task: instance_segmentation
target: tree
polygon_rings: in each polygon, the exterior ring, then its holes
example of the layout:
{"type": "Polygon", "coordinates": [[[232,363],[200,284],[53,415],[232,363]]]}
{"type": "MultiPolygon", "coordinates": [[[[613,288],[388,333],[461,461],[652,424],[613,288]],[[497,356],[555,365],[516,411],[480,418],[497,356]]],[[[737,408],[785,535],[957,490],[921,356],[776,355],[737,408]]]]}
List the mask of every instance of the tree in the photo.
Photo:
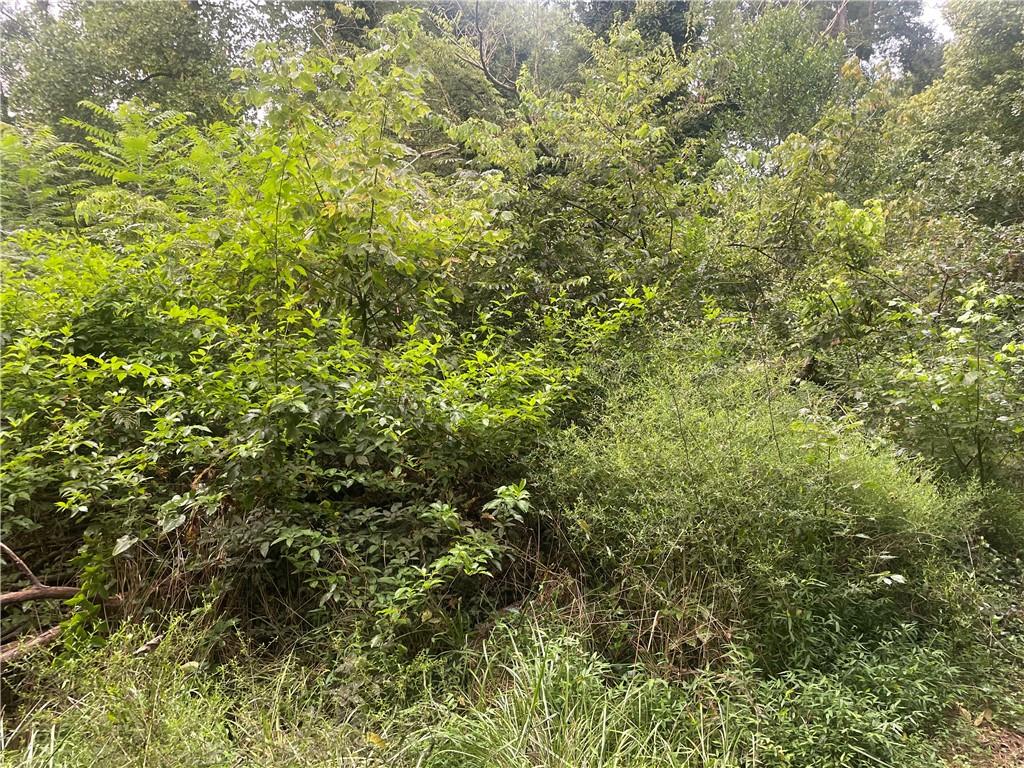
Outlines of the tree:
{"type": "Polygon", "coordinates": [[[942,45],[934,31],[921,17],[923,4],[918,0],[874,0],[870,2],[843,0],[834,0],[810,6],[820,14],[822,28],[828,35],[844,37],[847,47],[862,61],[867,62],[878,56],[894,62],[901,74],[907,77],[915,89],[923,88],[940,74],[942,45]]]}
{"type": "Polygon", "coordinates": [[[732,19],[719,20],[713,42],[703,57],[704,78],[720,91],[733,110],[722,117],[721,125],[741,144],[749,143],[762,148],[775,146],[793,132],[806,132],[817,121],[839,84],[839,68],[845,56],[844,45],[821,34],[813,19],[794,5],[772,10],[750,21],[744,20],[737,10],[732,19]]]}
{"type": "Polygon", "coordinates": [[[667,34],[678,50],[699,38],[700,30],[696,17],[691,12],[692,3],[688,0],[627,0],[623,2],[602,2],[598,0],[559,0],[559,4],[565,6],[573,19],[600,37],[607,37],[618,22],[632,20],[645,38],[655,43],[661,34],[667,34]]]}
{"type": "Polygon", "coordinates": [[[88,119],[89,112],[78,105],[85,99],[107,107],[135,98],[187,112],[204,121],[226,116],[222,101],[232,91],[229,78],[232,53],[239,42],[230,30],[235,18],[230,7],[197,2],[162,2],[140,3],[127,0],[69,0],[57,3],[36,3],[6,16],[2,24],[6,39],[2,63],[2,79],[5,85],[4,119],[58,124],[62,117],[88,119]]]}
{"type": "Polygon", "coordinates": [[[1024,5],[1013,3],[992,3],[961,0],[950,5],[948,15],[956,36],[945,52],[943,76],[924,91],[910,100],[894,119],[885,146],[891,147],[894,154],[891,164],[899,185],[916,188],[933,211],[942,210],[968,213],[987,223],[1020,223],[1024,217],[1024,25],[1024,5]]]}

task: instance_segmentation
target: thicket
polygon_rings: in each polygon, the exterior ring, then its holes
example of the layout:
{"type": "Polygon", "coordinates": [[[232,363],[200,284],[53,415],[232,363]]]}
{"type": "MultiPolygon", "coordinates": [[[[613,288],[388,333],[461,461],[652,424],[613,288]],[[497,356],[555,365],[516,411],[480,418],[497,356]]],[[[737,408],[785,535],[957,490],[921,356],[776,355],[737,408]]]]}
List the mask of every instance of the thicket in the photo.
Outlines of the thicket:
{"type": "Polygon", "coordinates": [[[631,2],[609,17],[603,4],[272,6],[237,27],[225,8],[181,6],[147,27],[130,5],[71,2],[56,17],[34,6],[8,15],[3,67],[2,512],[5,765],[902,766],[949,764],[972,729],[1020,728],[1024,709],[1024,323],[1024,10],[1018,4],[950,3],[953,37],[943,48],[901,3],[761,6],[631,2]],[[206,67],[170,76],[147,58],[177,66],[191,57],[206,67]],[[75,61],[91,78],[65,79],[75,61]]]}

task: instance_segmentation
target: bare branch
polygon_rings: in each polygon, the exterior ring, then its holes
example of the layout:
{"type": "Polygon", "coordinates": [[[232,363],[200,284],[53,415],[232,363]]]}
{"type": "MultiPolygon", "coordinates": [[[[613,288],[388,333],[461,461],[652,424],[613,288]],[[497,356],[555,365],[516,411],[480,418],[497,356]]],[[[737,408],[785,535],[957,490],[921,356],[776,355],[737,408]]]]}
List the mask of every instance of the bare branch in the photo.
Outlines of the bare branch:
{"type": "Polygon", "coordinates": [[[80,593],[80,588],[69,586],[54,586],[40,585],[13,592],[0,594],[0,606],[35,600],[65,600],[74,597],[80,593]]]}
{"type": "Polygon", "coordinates": [[[57,639],[63,628],[58,625],[35,636],[26,640],[0,646],[0,663],[5,663],[14,659],[36,648],[48,645],[57,639]]]}
{"type": "Polygon", "coordinates": [[[0,541],[0,551],[30,582],[31,586],[24,589],[0,594],[0,606],[40,599],[68,599],[79,594],[79,588],[71,586],[50,586],[42,583],[34,573],[20,557],[9,547],[0,541]]]}
{"type": "Polygon", "coordinates": [[[28,579],[33,586],[43,586],[41,582],[23,560],[12,550],[4,543],[0,541],[0,552],[18,568],[28,579]]]}
{"type": "Polygon", "coordinates": [[[834,16],[822,34],[834,37],[845,32],[848,26],[847,11],[849,0],[842,0],[834,16]]]}
{"type": "Polygon", "coordinates": [[[479,67],[487,80],[500,92],[509,97],[514,98],[518,98],[518,90],[514,85],[502,82],[495,77],[491,72],[487,64],[487,57],[485,54],[484,37],[482,28],[480,22],[480,5],[479,0],[477,0],[475,10],[475,21],[478,39],[479,67]]]}

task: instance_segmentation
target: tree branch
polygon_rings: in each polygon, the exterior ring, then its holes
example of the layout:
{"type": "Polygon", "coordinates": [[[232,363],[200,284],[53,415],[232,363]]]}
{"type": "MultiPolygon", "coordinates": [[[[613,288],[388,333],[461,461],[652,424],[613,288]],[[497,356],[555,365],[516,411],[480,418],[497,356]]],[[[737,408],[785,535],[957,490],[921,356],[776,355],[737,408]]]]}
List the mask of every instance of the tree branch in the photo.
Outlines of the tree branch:
{"type": "Polygon", "coordinates": [[[135,81],[135,85],[141,85],[155,78],[161,77],[166,78],[174,78],[179,76],[175,73],[166,71],[156,71],[140,78],[135,81]]]}
{"type": "Polygon", "coordinates": [[[43,586],[41,582],[23,560],[12,550],[4,543],[0,541],[0,552],[18,568],[29,580],[32,585],[38,587],[43,586]]]}
{"type": "Polygon", "coordinates": [[[30,568],[12,549],[0,541],[0,553],[14,565],[29,581],[31,586],[24,589],[0,594],[0,606],[40,599],[68,599],[79,594],[79,588],[71,586],[52,586],[43,584],[30,568]]]}
{"type": "Polygon", "coordinates": [[[29,639],[11,644],[0,646],[0,663],[5,663],[14,659],[26,653],[35,648],[45,646],[55,641],[62,631],[62,627],[58,625],[35,636],[29,639]]]}
{"type": "Polygon", "coordinates": [[[80,593],[80,588],[69,586],[54,586],[40,585],[13,592],[0,594],[0,606],[35,600],[51,600],[55,599],[64,600],[74,597],[80,593]]]}
{"type": "Polygon", "coordinates": [[[484,47],[484,42],[483,31],[480,22],[480,1],[476,0],[475,13],[475,21],[478,40],[479,66],[486,79],[501,93],[510,98],[517,99],[519,94],[517,88],[513,85],[501,82],[492,74],[487,65],[484,47]]]}
{"type": "Polygon", "coordinates": [[[849,0],[842,0],[834,16],[825,29],[822,34],[828,36],[834,37],[845,32],[848,26],[847,11],[849,0]]]}

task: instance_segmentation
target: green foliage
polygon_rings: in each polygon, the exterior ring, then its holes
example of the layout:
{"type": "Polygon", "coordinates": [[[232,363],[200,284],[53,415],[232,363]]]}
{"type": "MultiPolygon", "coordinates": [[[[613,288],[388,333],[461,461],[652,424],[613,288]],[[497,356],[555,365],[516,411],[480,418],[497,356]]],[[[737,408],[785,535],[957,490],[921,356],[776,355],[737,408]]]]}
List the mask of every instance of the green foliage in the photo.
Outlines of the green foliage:
{"type": "MultiPolygon", "coordinates": [[[[572,636],[553,635],[538,629],[506,638],[497,632],[496,649],[487,648],[470,692],[476,700],[468,712],[447,718],[431,734],[435,741],[428,765],[489,768],[530,765],[684,766],[700,756],[699,745],[712,754],[720,738],[728,739],[712,711],[706,707],[688,708],[686,698],[662,681],[635,676],[616,683],[608,663],[587,650],[572,636]],[[704,745],[690,739],[699,734],[707,741],[704,745]]],[[[728,765],[726,754],[721,763],[703,763],[728,765]]]]}
{"type": "Polygon", "coordinates": [[[219,668],[213,665],[205,637],[196,622],[176,620],[160,635],[144,625],[120,631],[102,651],[94,651],[39,671],[31,683],[51,695],[51,704],[11,723],[5,731],[3,765],[16,768],[57,765],[72,767],[96,765],[195,767],[200,766],[306,766],[323,765],[364,766],[379,765],[357,724],[328,718],[341,699],[330,691],[323,676],[325,670],[305,666],[297,655],[286,655],[269,665],[253,648],[240,647],[232,664],[219,668]],[[148,643],[154,647],[139,652],[148,643]]]}
{"type": "Polygon", "coordinates": [[[10,722],[4,734],[4,766],[118,764],[281,766],[344,765],[520,766],[525,765],[685,766],[802,765],[824,768],[878,764],[930,767],[939,758],[922,735],[935,725],[950,697],[934,686],[957,670],[942,650],[916,647],[897,631],[872,655],[853,645],[841,655],[841,677],[794,673],[765,681],[746,659],[736,655],[725,671],[697,673],[686,680],[670,682],[612,666],[590,650],[579,631],[539,616],[501,623],[484,649],[473,653],[469,686],[461,693],[450,674],[421,659],[400,668],[367,658],[350,639],[332,638],[330,657],[312,658],[301,645],[270,661],[236,635],[232,662],[214,665],[208,641],[218,633],[201,631],[196,621],[176,621],[158,638],[147,627],[121,630],[104,649],[33,672],[32,686],[52,697],[48,705],[10,722]],[[367,695],[373,687],[383,688],[380,710],[372,709],[367,695]],[[410,707],[402,688],[418,690],[410,707]]]}
{"type": "Polygon", "coordinates": [[[940,757],[925,738],[942,717],[949,696],[935,682],[951,677],[951,659],[940,651],[910,646],[897,631],[876,654],[852,645],[840,658],[841,674],[833,677],[797,671],[764,681],[747,660],[737,656],[723,672],[699,672],[684,681],[670,682],[614,668],[563,628],[528,627],[495,635],[493,645],[486,648],[471,687],[472,705],[466,713],[446,717],[421,738],[432,745],[428,764],[489,768],[530,765],[639,766],[776,766],[801,765],[825,768],[874,765],[933,766],[940,757]]]}
{"type": "Polygon", "coordinates": [[[258,52],[268,67],[247,97],[256,106],[270,105],[266,127],[251,127],[244,143],[216,125],[205,133],[183,127],[181,115],[128,105],[96,112],[116,127],[81,126],[94,148],[66,150],[82,169],[105,180],[77,205],[81,234],[23,231],[12,237],[5,283],[5,406],[4,529],[31,542],[54,525],[69,526],[84,546],[76,561],[102,565],[108,579],[92,583],[93,600],[123,591],[138,572],[154,583],[144,599],[185,606],[210,591],[248,613],[275,591],[314,609],[333,603],[399,622],[446,622],[460,607],[459,584],[495,574],[520,523],[482,514],[482,504],[569,398],[575,367],[545,342],[514,346],[510,332],[486,321],[457,328],[446,317],[478,260],[485,260],[505,235],[491,226],[499,178],[483,173],[443,181],[416,169],[414,152],[401,142],[427,117],[418,74],[403,71],[397,61],[411,53],[414,17],[406,14],[374,33],[379,46],[338,63],[315,57],[293,62],[258,52]],[[338,78],[349,90],[322,89],[322,102],[307,99],[315,78],[338,78]],[[344,144],[329,138],[339,130],[350,137],[344,144]]]}
{"type": "Polygon", "coordinates": [[[106,104],[138,98],[211,119],[225,115],[221,102],[228,95],[226,77],[235,40],[230,27],[237,22],[235,15],[224,7],[201,3],[175,2],[143,4],[86,0],[76,2],[30,3],[5,15],[4,80],[10,90],[4,94],[3,120],[57,121],[63,117],[89,118],[78,105],[83,100],[106,104]]]}
{"type": "Polygon", "coordinates": [[[49,127],[21,130],[0,122],[0,159],[4,172],[4,182],[0,191],[0,208],[3,212],[3,230],[8,232],[25,225],[43,228],[66,226],[72,221],[72,211],[75,192],[83,185],[73,181],[68,164],[61,151],[64,146],[49,127]]]}
{"type": "MultiPolygon", "coordinates": [[[[600,423],[590,433],[566,432],[555,455],[545,498],[583,567],[583,578],[606,599],[608,642],[611,654],[637,654],[673,668],[714,659],[735,641],[751,648],[758,664],[774,670],[829,666],[839,646],[851,635],[868,642],[911,618],[935,629],[961,608],[942,593],[956,569],[952,554],[972,524],[970,494],[940,494],[921,465],[898,460],[884,446],[864,437],[852,419],[832,416],[833,403],[811,392],[788,393],[775,367],[729,364],[730,344],[714,337],[705,342],[668,347],[656,360],[649,375],[614,399],[600,423]],[[709,350],[725,359],[705,363],[709,350]]],[[[969,589],[957,601],[970,600],[969,589]]]]}
{"type": "Polygon", "coordinates": [[[679,287],[691,267],[687,255],[702,244],[702,222],[687,215],[685,207],[692,194],[684,181],[692,172],[694,150],[687,144],[687,135],[709,110],[688,91],[693,74],[666,39],[650,45],[633,23],[614,27],[607,40],[591,41],[591,60],[579,71],[579,85],[572,90],[548,91],[525,70],[518,83],[524,119],[505,127],[474,119],[462,125],[454,134],[483,164],[502,168],[517,194],[515,208],[517,227],[506,246],[507,258],[497,263],[489,281],[496,286],[522,286],[535,298],[561,292],[602,305],[631,285],[679,287]]]}
{"type": "Polygon", "coordinates": [[[837,42],[822,37],[811,20],[794,5],[772,10],[741,28],[737,41],[731,42],[729,51],[722,59],[713,61],[716,68],[726,69],[722,76],[727,97],[734,105],[738,115],[726,124],[739,143],[749,142],[757,147],[772,147],[791,133],[805,132],[815,123],[839,84],[837,74],[843,58],[843,47],[837,42]]]}
{"type": "MultiPolygon", "coordinates": [[[[74,585],[74,599],[4,604],[3,646],[61,621],[56,654],[14,646],[3,716],[4,765],[728,766],[934,766],[979,723],[1020,724],[1024,518],[1023,230],[1020,219],[1020,11],[1008,5],[955,3],[943,72],[933,82],[934,40],[917,21],[917,4],[577,3],[268,4],[250,12],[201,2],[135,6],[65,0],[58,11],[29,3],[4,14],[0,330],[3,397],[1,535],[47,585],[74,585]],[[134,650],[162,630],[165,643],[134,650]]],[[[36,582],[5,559],[4,594],[36,582]]]]}
{"type": "Polygon", "coordinates": [[[630,20],[643,34],[646,39],[656,41],[666,35],[677,49],[689,43],[699,36],[701,28],[692,3],[687,0],[667,0],[661,3],[648,0],[632,0],[616,3],[606,3],[587,0],[583,2],[565,3],[572,18],[598,36],[606,36],[612,31],[617,21],[630,20]]]}
{"type": "Polygon", "coordinates": [[[968,211],[987,223],[1019,222],[1024,211],[1024,142],[1024,110],[1021,106],[1024,84],[1024,10],[1018,3],[997,4],[965,1],[951,4],[950,19],[956,38],[946,51],[944,76],[903,106],[892,129],[895,168],[905,184],[916,188],[933,210],[968,211]]]}
{"type": "MultiPolygon", "coordinates": [[[[910,349],[901,360],[891,387],[878,394],[906,442],[920,446],[953,474],[974,474],[984,483],[1001,474],[1016,476],[1022,467],[1024,444],[1024,402],[1021,329],[1013,320],[1018,314],[1017,301],[1009,294],[992,295],[984,283],[977,283],[952,301],[956,325],[935,327],[938,318],[913,305],[897,306],[885,316],[910,349]]],[[[866,387],[880,380],[876,369],[861,373],[866,387]]]]}
{"type": "Polygon", "coordinates": [[[940,74],[943,48],[939,33],[924,18],[926,11],[925,4],[917,0],[884,0],[873,3],[849,3],[845,6],[835,2],[823,3],[825,14],[823,20],[834,32],[843,34],[848,47],[852,49],[860,60],[871,63],[872,57],[883,55],[891,58],[893,64],[915,89],[921,89],[940,74]]]}

